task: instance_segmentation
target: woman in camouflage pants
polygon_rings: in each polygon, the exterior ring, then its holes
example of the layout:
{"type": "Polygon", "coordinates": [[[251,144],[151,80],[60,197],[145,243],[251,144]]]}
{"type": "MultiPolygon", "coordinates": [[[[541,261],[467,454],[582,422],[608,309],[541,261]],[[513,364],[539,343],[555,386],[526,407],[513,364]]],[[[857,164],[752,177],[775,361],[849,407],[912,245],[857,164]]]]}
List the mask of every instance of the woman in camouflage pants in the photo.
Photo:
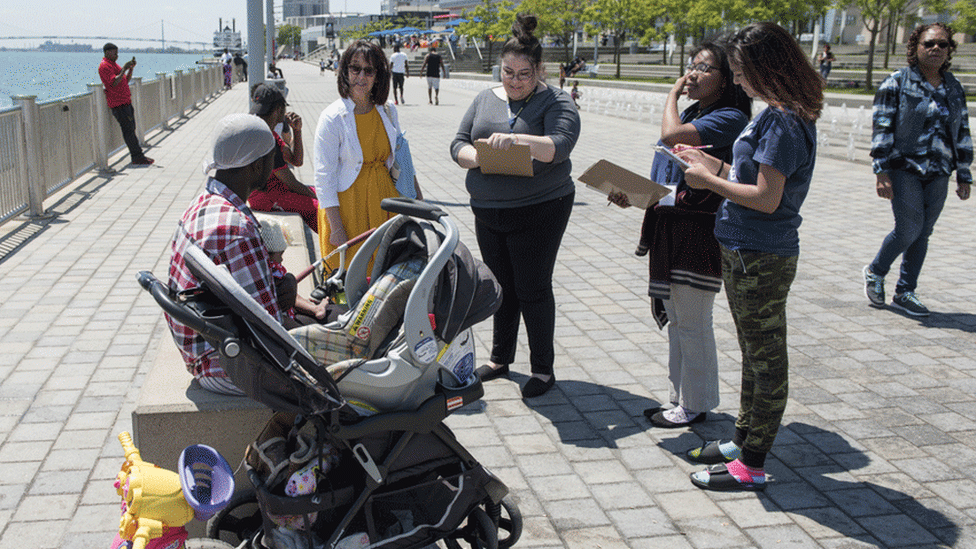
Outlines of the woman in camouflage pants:
{"type": "Polygon", "coordinates": [[[723,279],[742,354],[742,382],[736,430],[731,441],[712,441],[687,453],[690,460],[712,466],[690,476],[694,485],[715,490],[761,490],[765,488],[764,464],[784,414],[788,392],[788,364],[786,330],[786,301],[796,270],[799,247],[800,208],[810,186],[816,155],[816,121],[822,109],[823,93],[819,77],[789,33],[774,23],[755,23],[744,28],[731,39],[728,51],[734,79],[750,96],[760,98],[769,105],[743,131],[734,144],[732,165],[693,150],[680,153],[691,165],[685,172],[686,183],[695,188],[706,188],[726,198],[718,212],[714,233],[721,246],[723,279]]]}

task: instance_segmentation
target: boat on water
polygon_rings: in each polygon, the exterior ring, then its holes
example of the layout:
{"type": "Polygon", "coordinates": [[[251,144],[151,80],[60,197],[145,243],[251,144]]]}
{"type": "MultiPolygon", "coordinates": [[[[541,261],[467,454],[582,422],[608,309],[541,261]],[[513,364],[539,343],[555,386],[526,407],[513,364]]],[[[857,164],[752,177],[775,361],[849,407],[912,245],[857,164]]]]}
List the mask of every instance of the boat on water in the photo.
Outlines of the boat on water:
{"type": "Polygon", "coordinates": [[[243,44],[240,32],[236,31],[236,20],[232,18],[232,22],[230,26],[225,26],[220,18],[218,30],[214,34],[213,47],[214,45],[214,56],[217,57],[223,55],[225,49],[233,55],[234,53],[244,54],[243,44]]]}

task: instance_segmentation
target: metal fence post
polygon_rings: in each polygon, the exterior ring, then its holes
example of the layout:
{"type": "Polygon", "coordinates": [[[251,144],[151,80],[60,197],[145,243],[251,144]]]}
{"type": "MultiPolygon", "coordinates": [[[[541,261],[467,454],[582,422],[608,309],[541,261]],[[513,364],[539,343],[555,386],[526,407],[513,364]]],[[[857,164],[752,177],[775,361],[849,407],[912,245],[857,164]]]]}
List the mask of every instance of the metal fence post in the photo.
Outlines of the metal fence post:
{"type": "Polygon", "coordinates": [[[95,166],[102,172],[107,172],[111,171],[108,164],[109,150],[109,134],[107,126],[108,120],[108,109],[104,93],[104,86],[100,84],[89,84],[88,88],[91,93],[92,109],[92,123],[95,157],[95,166]]]}
{"type": "Polygon", "coordinates": [[[176,70],[174,73],[174,81],[176,85],[176,101],[178,108],[178,116],[181,118],[185,117],[184,85],[183,70],[176,70]]]}
{"type": "Polygon", "coordinates": [[[170,130],[168,109],[170,94],[170,85],[166,73],[162,72],[156,73],[159,84],[158,91],[159,109],[160,121],[164,130],[170,130]]]}
{"type": "Polygon", "coordinates": [[[44,168],[40,153],[41,139],[39,124],[39,109],[34,95],[20,95],[11,97],[19,106],[21,110],[24,129],[23,134],[26,147],[26,179],[29,213],[32,218],[40,217],[44,215],[43,201],[46,193],[46,186],[44,176],[44,168]]]}
{"type": "Polygon", "coordinates": [[[144,119],[144,110],[142,104],[142,77],[134,77],[129,81],[132,88],[132,96],[134,104],[134,112],[136,124],[136,134],[141,146],[145,147],[147,144],[145,137],[145,129],[147,126],[144,119]]]}

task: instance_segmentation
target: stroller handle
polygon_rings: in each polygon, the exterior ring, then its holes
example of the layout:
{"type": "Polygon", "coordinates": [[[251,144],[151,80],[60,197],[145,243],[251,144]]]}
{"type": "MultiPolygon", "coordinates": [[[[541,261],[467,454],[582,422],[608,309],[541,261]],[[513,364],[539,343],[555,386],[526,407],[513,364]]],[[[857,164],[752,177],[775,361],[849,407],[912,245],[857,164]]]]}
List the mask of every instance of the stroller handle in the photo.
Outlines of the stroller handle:
{"type": "Polygon", "coordinates": [[[381,207],[383,210],[406,215],[432,221],[436,221],[448,214],[436,206],[424,201],[402,197],[395,197],[391,198],[386,198],[381,201],[381,207]]]}
{"type": "Polygon", "coordinates": [[[140,285],[151,294],[154,299],[164,312],[201,335],[209,341],[220,341],[219,352],[230,358],[234,358],[240,353],[241,345],[234,334],[209,322],[190,309],[176,302],[170,294],[169,288],[161,282],[150,271],[140,271],[137,275],[137,279],[140,285]]]}

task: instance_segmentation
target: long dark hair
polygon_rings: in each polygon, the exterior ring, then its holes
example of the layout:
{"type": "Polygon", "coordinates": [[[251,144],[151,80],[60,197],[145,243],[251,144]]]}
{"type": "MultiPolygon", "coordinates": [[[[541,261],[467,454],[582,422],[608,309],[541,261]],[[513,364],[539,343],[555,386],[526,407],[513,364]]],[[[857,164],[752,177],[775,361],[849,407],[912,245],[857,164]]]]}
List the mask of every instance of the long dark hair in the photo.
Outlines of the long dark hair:
{"type": "Polygon", "coordinates": [[[735,84],[729,62],[728,56],[723,45],[717,42],[708,41],[700,44],[691,51],[689,59],[693,58],[703,51],[709,52],[720,72],[723,82],[720,98],[707,109],[714,110],[720,108],[735,108],[744,113],[748,118],[752,118],[752,100],[740,86],[735,84]]]}
{"type": "Polygon", "coordinates": [[[737,65],[751,88],[772,107],[791,110],[804,120],[812,122],[818,119],[823,107],[823,86],[821,78],[793,37],[783,27],[771,22],[749,24],[731,38],[728,49],[731,63],[737,65]]]}
{"type": "Polygon", "coordinates": [[[513,35],[504,45],[501,52],[502,57],[508,54],[515,54],[527,57],[532,63],[534,67],[538,67],[542,62],[543,50],[540,42],[533,34],[538,24],[537,18],[534,15],[526,13],[518,13],[512,27],[512,31],[513,35]]]}
{"type": "Polygon", "coordinates": [[[337,84],[339,95],[343,98],[348,98],[350,86],[348,69],[354,56],[358,53],[362,54],[365,61],[376,71],[373,88],[370,95],[371,101],[376,105],[386,104],[389,95],[391,75],[388,62],[383,51],[378,45],[366,40],[357,40],[346,49],[340,58],[337,77],[337,84]]]}
{"type": "Polygon", "coordinates": [[[940,73],[948,70],[951,66],[952,53],[956,50],[957,44],[953,37],[953,31],[951,27],[943,23],[935,23],[917,26],[910,36],[907,45],[907,61],[909,66],[915,67],[918,63],[917,52],[921,36],[927,31],[933,29],[939,29],[947,34],[949,46],[946,59],[943,64],[939,69],[940,73]]]}

